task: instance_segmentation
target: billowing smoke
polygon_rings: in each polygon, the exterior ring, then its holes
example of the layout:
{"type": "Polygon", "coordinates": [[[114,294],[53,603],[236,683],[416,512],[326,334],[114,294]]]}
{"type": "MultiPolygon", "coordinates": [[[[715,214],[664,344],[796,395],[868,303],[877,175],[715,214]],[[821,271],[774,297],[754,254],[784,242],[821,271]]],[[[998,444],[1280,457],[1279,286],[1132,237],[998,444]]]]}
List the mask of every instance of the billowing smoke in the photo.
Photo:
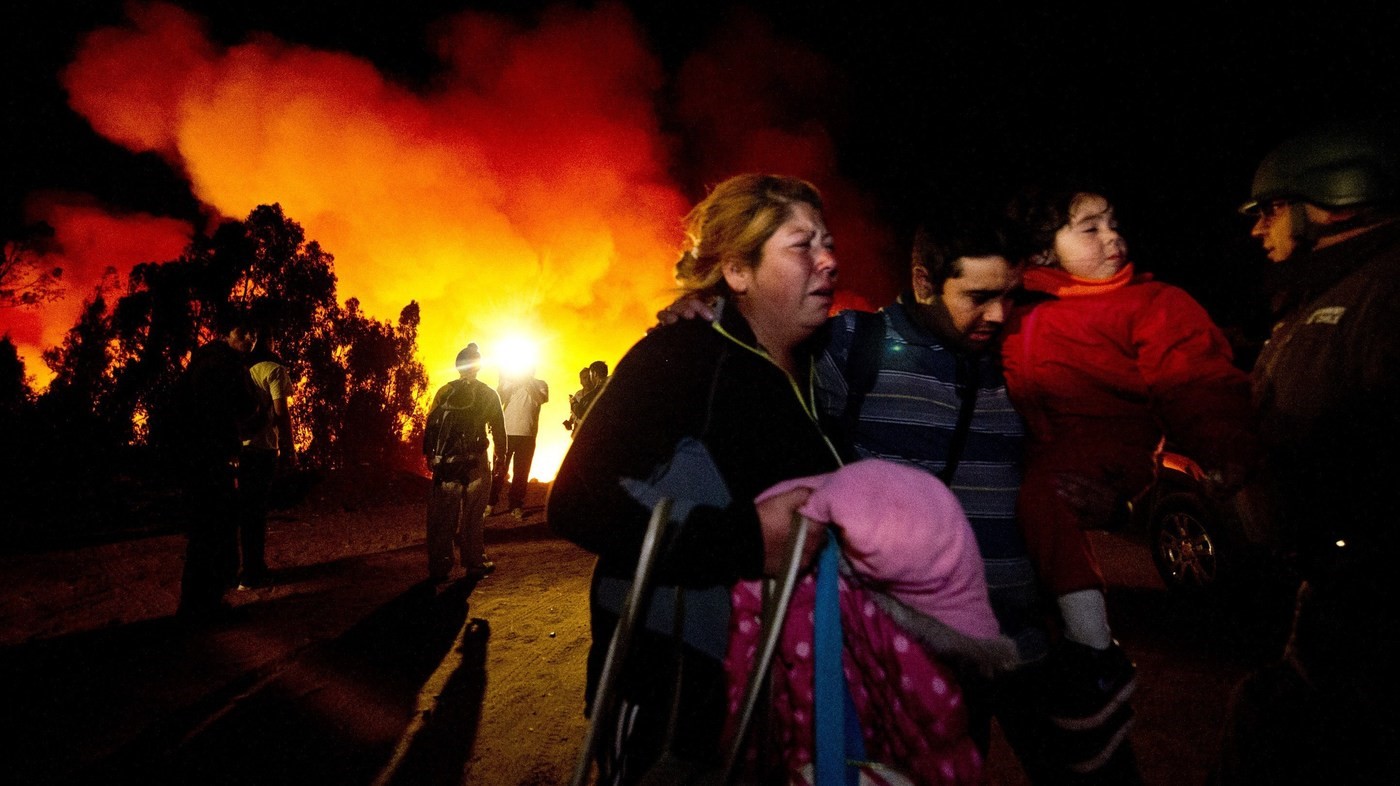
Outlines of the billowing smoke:
{"type": "MultiPolygon", "coordinates": [[[[153,151],[186,175],[196,198],[221,214],[240,218],[258,204],[277,202],[335,257],[340,297],[358,297],[369,315],[391,320],[410,299],[422,304],[420,350],[435,387],[453,377],[452,362],[460,347],[475,340],[486,354],[488,384],[506,358],[499,348],[519,334],[538,342],[538,375],[551,384],[552,399],[543,412],[536,475],[551,477],[568,443],[562,422],[579,368],[598,358],[613,365],[673,296],[671,272],[681,238],[679,223],[694,197],[677,185],[679,140],[664,135],[656,107],[667,90],[676,90],[679,119],[702,138],[685,165],[708,185],[744,169],[783,172],[811,177],[826,193],[843,258],[873,257],[883,243],[854,191],[836,179],[830,140],[815,117],[783,107],[772,87],[796,83],[807,96],[828,75],[814,56],[782,44],[750,20],[694,59],[671,85],[630,14],[619,5],[551,10],[529,27],[470,11],[443,23],[434,45],[446,68],[428,89],[411,90],[386,78],[372,63],[349,54],[311,49],[261,34],[228,48],[212,41],[200,19],[170,4],[131,4],[128,24],[89,33],[62,79],[73,107],[102,135],[134,151],[153,151]]],[[[179,248],[157,243],[130,261],[175,258],[179,248]]],[[[65,248],[76,225],[52,211],[48,216],[65,248]]],[[[189,238],[189,229],[159,225],[166,239],[189,238]]],[[[139,236],[114,223],[109,238],[139,236]]]]}
{"type": "Polygon", "coordinates": [[[33,307],[0,309],[0,334],[8,334],[21,352],[28,374],[38,383],[47,384],[48,378],[40,356],[44,348],[60,345],[67,331],[77,323],[85,301],[99,291],[119,294],[132,268],[141,263],[176,259],[191,241],[191,227],[183,221],[141,213],[116,213],[99,205],[86,195],[50,192],[31,195],[27,200],[25,220],[30,223],[43,223],[55,229],[54,237],[36,244],[26,252],[34,254],[40,268],[61,270],[59,281],[64,297],[33,307]]]}

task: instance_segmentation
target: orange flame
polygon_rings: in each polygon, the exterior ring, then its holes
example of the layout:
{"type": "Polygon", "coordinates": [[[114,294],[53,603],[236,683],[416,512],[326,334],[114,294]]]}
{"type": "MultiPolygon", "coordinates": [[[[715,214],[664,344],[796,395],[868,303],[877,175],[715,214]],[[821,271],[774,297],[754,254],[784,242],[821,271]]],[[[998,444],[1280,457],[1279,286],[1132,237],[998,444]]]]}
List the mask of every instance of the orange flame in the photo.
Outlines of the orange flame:
{"type": "MultiPolygon", "coordinates": [[[[553,9],[529,29],[480,13],[465,13],[443,24],[435,46],[447,69],[428,90],[414,91],[387,79],[369,62],[346,53],[321,51],[260,35],[230,48],[211,42],[200,19],[171,5],[135,3],[128,7],[130,25],[91,32],[62,78],[73,106],[98,132],[134,151],[154,151],[185,173],[197,198],[226,215],[241,216],[259,203],[277,202],[335,257],[340,297],[359,297],[367,314],[392,319],[410,299],[421,304],[420,349],[434,388],[454,377],[453,360],[460,348],[475,340],[488,358],[509,335],[528,334],[540,344],[539,377],[551,384],[551,401],[543,408],[534,476],[551,478],[569,442],[562,422],[581,367],[600,358],[613,366],[673,296],[671,273],[689,200],[668,174],[676,141],[663,134],[654,106],[666,79],[630,14],[619,5],[603,4],[589,11],[553,9]]],[[[745,115],[753,127],[714,126],[732,155],[707,155],[718,179],[746,168],[804,175],[851,203],[848,224],[864,237],[879,236],[853,189],[832,186],[830,141],[812,125],[797,134],[769,131],[761,111],[745,115]]],[[[733,69],[745,68],[741,50],[772,45],[753,25],[712,59],[729,75],[688,77],[692,92],[737,90],[733,69]]],[[[725,107],[691,102],[687,122],[724,117],[725,107]]],[[[482,379],[496,382],[489,366],[482,379]]]]}
{"type": "Polygon", "coordinates": [[[183,221],[140,213],[115,214],[82,195],[48,192],[29,196],[26,206],[26,221],[43,221],[55,228],[54,242],[38,252],[44,267],[60,268],[65,297],[36,308],[0,308],[0,335],[8,334],[15,344],[35,385],[46,386],[53,375],[42,365],[42,349],[60,344],[81,314],[84,302],[97,290],[121,285],[134,266],[146,262],[176,259],[191,241],[191,227],[183,221]]]}

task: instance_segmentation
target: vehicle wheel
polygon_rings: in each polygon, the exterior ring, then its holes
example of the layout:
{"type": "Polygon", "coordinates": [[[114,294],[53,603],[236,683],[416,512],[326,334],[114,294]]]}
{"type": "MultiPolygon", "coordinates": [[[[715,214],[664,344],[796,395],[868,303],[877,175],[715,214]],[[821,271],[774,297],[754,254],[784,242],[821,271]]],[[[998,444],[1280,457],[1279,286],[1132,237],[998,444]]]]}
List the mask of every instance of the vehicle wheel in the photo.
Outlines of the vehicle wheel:
{"type": "Polygon", "coordinates": [[[1197,593],[1218,590],[1229,569],[1228,546],[1224,540],[1221,526],[1200,498],[1193,493],[1177,492],[1163,497],[1153,509],[1149,523],[1150,546],[1156,568],[1170,590],[1197,593]]]}

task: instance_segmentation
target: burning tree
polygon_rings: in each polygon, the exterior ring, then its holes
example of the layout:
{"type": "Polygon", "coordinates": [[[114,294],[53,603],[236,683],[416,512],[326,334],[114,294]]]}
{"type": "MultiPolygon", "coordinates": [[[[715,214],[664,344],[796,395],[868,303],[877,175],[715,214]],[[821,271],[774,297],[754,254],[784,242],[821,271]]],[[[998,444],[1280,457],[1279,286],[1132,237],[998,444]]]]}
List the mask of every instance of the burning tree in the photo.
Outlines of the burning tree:
{"type": "Polygon", "coordinates": [[[296,386],[297,445],[310,466],[326,468],[395,455],[412,430],[427,383],[425,370],[415,358],[419,316],[416,302],[405,307],[397,324],[377,321],[363,314],[356,299],[337,305],[333,259],[275,204],[257,206],[244,221],[224,221],[212,234],[196,237],[179,260],[135,266],[123,293],[111,307],[99,291],[61,345],[46,352],[43,358],[56,377],[36,403],[45,433],[21,448],[34,458],[35,472],[70,478],[79,472],[96,497],[118,467],[127,472],[146,463],[165,435],[160,432],[173,385],[192,349],[217,337],[215,327],[229,309],[246,310],[263,318],[296,386]]]}
{"type": "Polygon", "coordinates": [[[336,446],[338,457],[348,464],[403,464],[408,455],[417,457],[417,450],[400,450],[421,425],[419,400],[427,389],[427,374],[422,364],[413,359],[420,317],[418,304],[411,303],[403,309],[396,325],[371,319],[362,313],[358,299],[351,298],[334,317],[331,331],[337,342],[330,348],[335,362],[322,365],[334,375],[315,391],[316,397],[307,408],[316,420],[309,424],[315,437],[310,446],[314,454],[323,444],[336,446]]]}

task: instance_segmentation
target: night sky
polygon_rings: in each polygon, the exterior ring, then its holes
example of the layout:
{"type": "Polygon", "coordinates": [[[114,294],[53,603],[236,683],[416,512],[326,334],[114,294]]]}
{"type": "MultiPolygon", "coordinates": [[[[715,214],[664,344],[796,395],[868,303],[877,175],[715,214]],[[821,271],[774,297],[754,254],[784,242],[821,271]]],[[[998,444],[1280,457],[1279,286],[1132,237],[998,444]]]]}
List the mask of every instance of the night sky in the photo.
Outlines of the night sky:
{"type": "MultiPolygon", "coordinates": [[[[818,129],[832,141],[834,172],[870,200],[872,216],[895,240],[888,264],[902,270],[902,247],[923,203],[993,198],[1041,172],[1090,171],[1114,186],[1136,263],[1187,286],[1217,309],[1236,281],[1263,262],[1246,238],[1248,222],[1234,214],[1259,157],[1286,134],[1332,117],[1378,118],[1394,127],[1400,104],[1400,68],[1396,56],[1400,6],[1379,3],[1364,11],[1337,2],[1268,12],[1226,4],[1207,10],[1175,4],[1122,4],[1109,12],[1080,7],[1029,12],[989,4],[952,12],[962,4],[854,3],[827,9],[820,4],[692,2],[630,3],[628,9],[665,78],[654,90],[658,119],[671,140],[670,175],[690,199],[723,174],[707,138],[691,124],[675,86],[691,57],[744,29],[763,29],[774,61],[792,64],[780,82],[761,86],[772,101],[764,120],[786,128],[818,129]]],[[[50,188],[90,195],[109,208],[193,219],[200,208],[184,178],[155,154],[131,152],[99,136],[66,102],[57,75],[74,58],[82,32],[123,21],[122,3],[102,0],[13,0],[5,6],[4,226],[20,224],[26,198],[50,188]]],[[[527,29],[550,3],[465,2],[379,3],[178,0],[177,4],[206,20],[211,39],[232,46],[256,34],[366,58],[390,79],[411,89],[430,89],[445,68],[426,42],[439,21],[464,8],[498,13],[527,29]]]]}

